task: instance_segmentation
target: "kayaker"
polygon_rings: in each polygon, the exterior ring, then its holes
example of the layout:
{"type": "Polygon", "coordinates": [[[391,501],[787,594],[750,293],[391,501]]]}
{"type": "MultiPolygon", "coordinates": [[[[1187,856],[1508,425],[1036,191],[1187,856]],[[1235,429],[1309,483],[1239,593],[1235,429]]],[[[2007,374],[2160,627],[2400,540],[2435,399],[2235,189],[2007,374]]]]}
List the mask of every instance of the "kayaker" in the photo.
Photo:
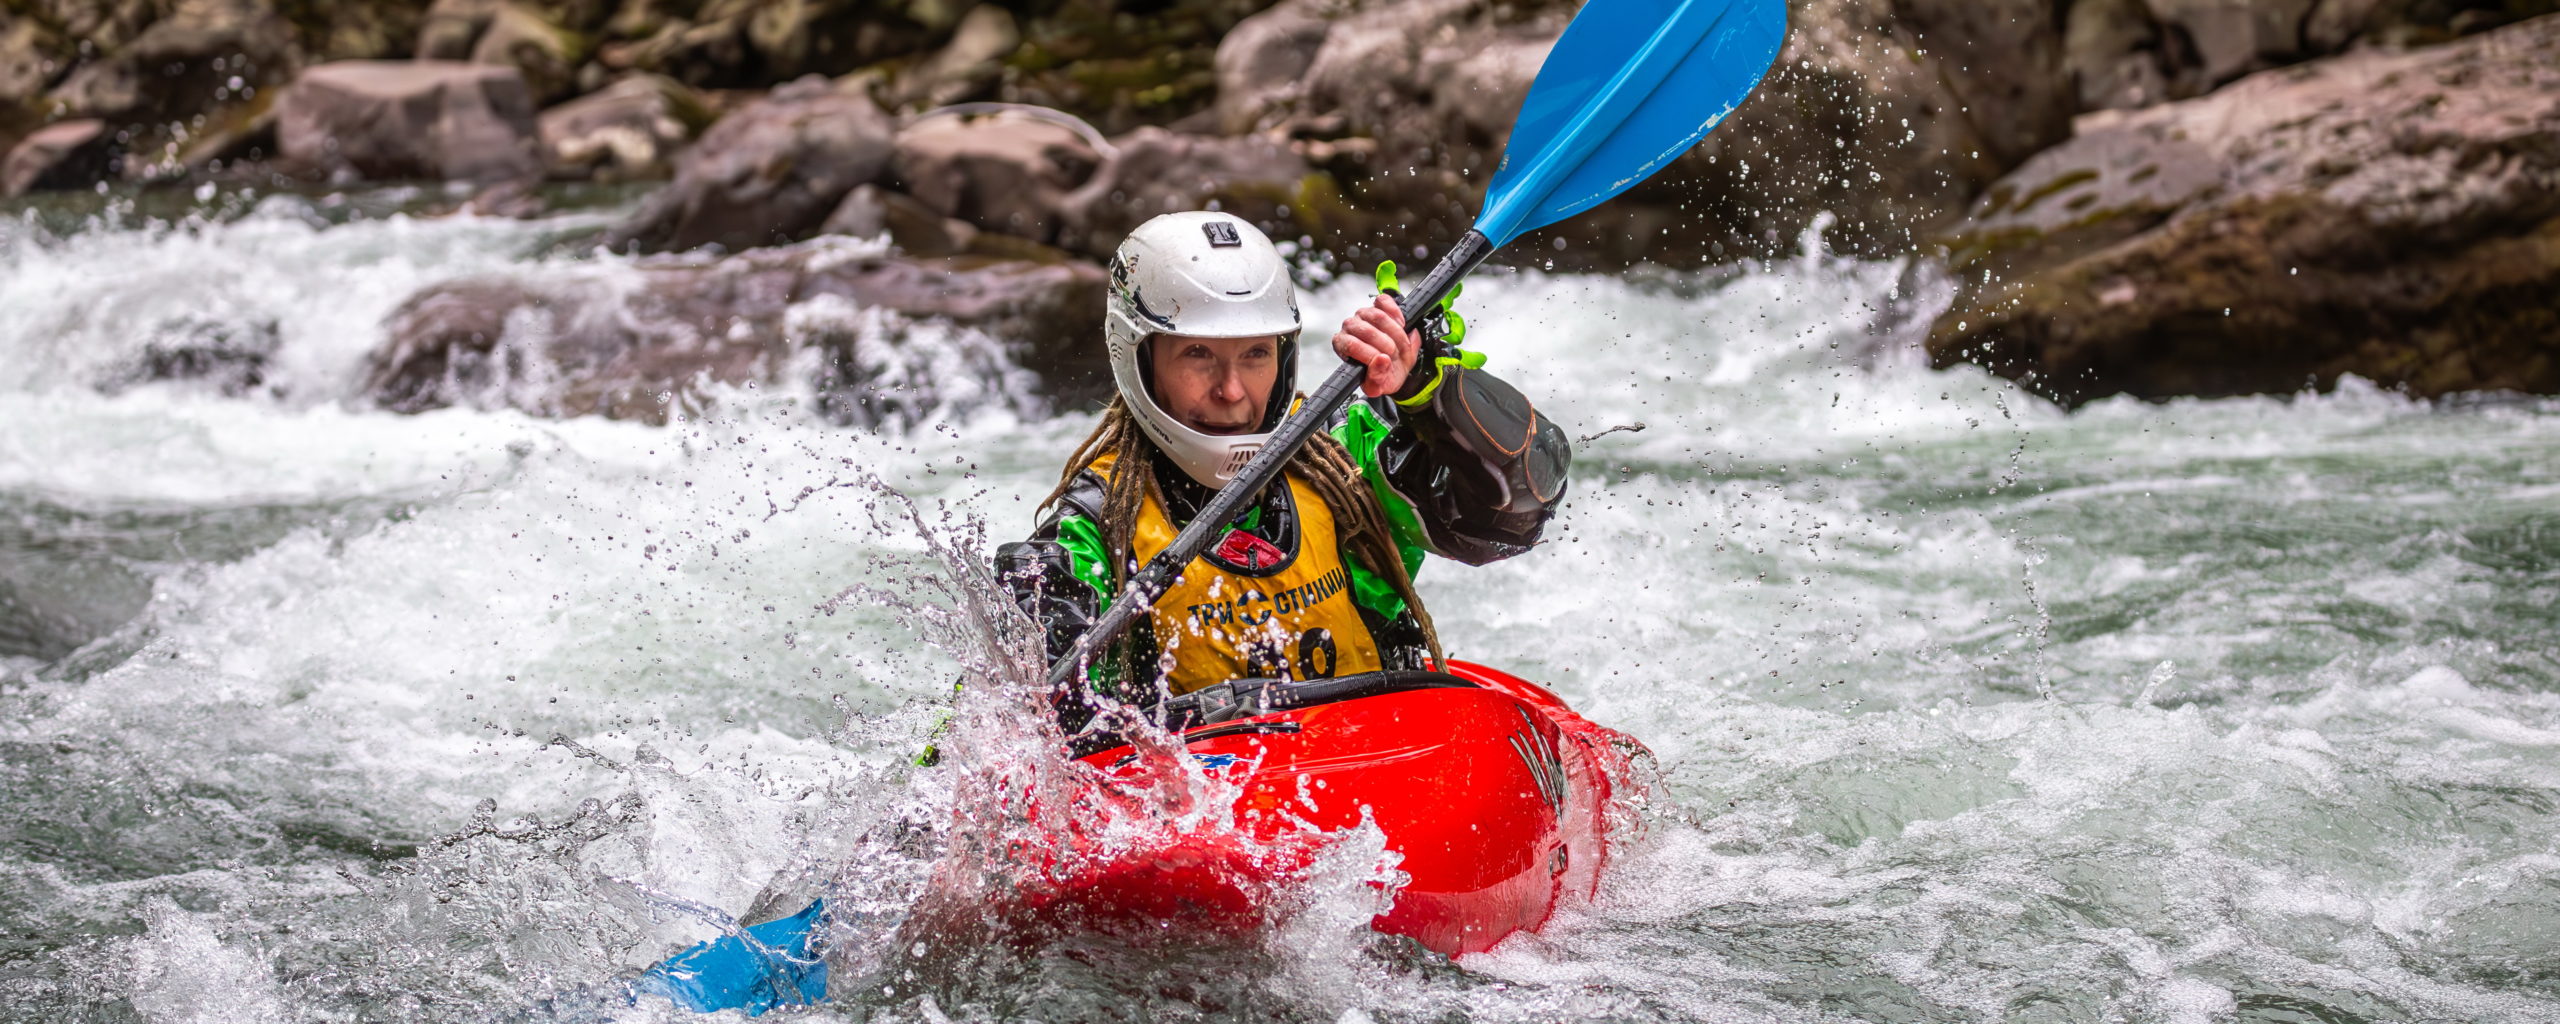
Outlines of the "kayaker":
{"type": "MultiPolygon", "coordinates": [[[[1405,331],[1388,263],[1379,272],[1382,295],[1344,320],[1331,342],[1336,355],[1367,367],[1361,401],[1296,455],[1281,486],[1269,487],[1078,686],[1052,696],[1071,730],[1091,717],[1090,691],[1139,705],[1236,677],[1317,678],[1379,670],[1434,668],[1442,659],[1439,640],[1411,578],[1426,553],[1482,565],[1533,547],[1563,497],[1570,444],[1517,390],[1480,369],[1482,358],[1458,349],[1465,322],[1445,310],[1415,333],[1405,331]]],[[[1247,221],[1218,211],[1161,215],[1135,229],[1109,264],[1105,339],[1117,393],[1096,429],[1073,453],[1029,540],[999,547],[998,572],[1022,608],[1046,628],[1047,656],[1063,657],[1129,575],[1159,551],[1255,452],[1292,407],[1300,316],[1288,267],[1269,239],[1247,221]]]]}

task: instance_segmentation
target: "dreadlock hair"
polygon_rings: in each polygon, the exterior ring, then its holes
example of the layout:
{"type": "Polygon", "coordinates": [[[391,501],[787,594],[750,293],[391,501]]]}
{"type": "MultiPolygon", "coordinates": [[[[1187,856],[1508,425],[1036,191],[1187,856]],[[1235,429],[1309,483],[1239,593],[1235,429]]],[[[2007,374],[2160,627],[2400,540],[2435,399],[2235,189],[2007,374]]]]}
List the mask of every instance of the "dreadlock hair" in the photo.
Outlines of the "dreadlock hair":
{"type": "MultiPolygon", "coordinates": [[[[1363,565],[1386,578],[1415,619],[1434,667],[1446,662],[1433,621],[1423,604],[1395,544],[1386,513],[1346,448],[1329,433],[1318,431],[1294,457],[1287,469],[1304,477],[1336,517],[1339,540],[1363,565]]],[[[1069,459],[1058,485],[1039,505],[1045,511],[1071,489],[1077,476],[1106,454],[1114,456],[1114,468],[1107,481],[1100,525],[1107,550],[1112,552],[1112,589],[1125,585],[1136,519],[1146,497],[1153,492],[1161,506],[1163,498],[1155,478],[1153,447],[1121,397],[1115,396],[1106,408],[1102,420],[1069,459]]]]}

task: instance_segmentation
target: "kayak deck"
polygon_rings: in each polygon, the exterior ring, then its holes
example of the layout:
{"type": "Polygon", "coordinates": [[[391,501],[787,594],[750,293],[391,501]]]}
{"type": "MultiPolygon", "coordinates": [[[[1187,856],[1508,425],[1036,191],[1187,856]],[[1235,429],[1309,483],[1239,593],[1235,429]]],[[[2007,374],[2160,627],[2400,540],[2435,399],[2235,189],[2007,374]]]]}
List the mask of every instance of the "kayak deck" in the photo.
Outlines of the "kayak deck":
{"type": "MultiPolygon", "coordinates": [[[[1195,764],[1237,786],[1233,830],[1208,829],[1148,846],[1105,853],[1029,899],[1090,915],[1185,919],[1200,926],[1248,928],[1263,924],[1265,880],[1303,870],[1327,834],[1373,823],[1405,879],[1375,926],[1449,955],[1484,951],[1511,934],[1542,925],[1564,895],[1590,893],[1606,856],[1606,804],[1624,771],[1626,737],[1583,720],[1545,689],[1486,666],[1452,661],[1449,673],[1379,673],[1343,680],[1225,684],[1230,692],[1186,694],[1168,715],[1209,710],[1179,724],[1185,751],[1195,764]]],[[[1134,768],[1136,749],[1122,744],[1081,758],[1108,773],[1134,768]]]]}

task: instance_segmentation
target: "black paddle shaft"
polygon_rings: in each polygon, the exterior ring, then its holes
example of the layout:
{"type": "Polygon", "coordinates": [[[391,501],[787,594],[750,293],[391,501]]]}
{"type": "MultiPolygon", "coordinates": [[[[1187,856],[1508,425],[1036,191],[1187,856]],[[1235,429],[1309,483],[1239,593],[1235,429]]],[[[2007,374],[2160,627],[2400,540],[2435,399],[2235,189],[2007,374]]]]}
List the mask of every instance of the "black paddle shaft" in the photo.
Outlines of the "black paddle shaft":
{"type": "MultiPolygon", "coordinates": [[[[1051,668],[1048,682],[1053,688],[1073,678],[1145,613],[1179,575],[1252,502],[1317,431],[1324,429],[1357,392],[1367,368],[1348,361],[1334,371],[1280,427],[1255,455],[1177,535],[1170,545],[1128,580],[1112,605],[1051,668]]],[[[1471,228],[1400,303],[1408,332],[1419,327],[1461,280],[1488,259],[1495,247],[1481,234],[1471,228]]]]}

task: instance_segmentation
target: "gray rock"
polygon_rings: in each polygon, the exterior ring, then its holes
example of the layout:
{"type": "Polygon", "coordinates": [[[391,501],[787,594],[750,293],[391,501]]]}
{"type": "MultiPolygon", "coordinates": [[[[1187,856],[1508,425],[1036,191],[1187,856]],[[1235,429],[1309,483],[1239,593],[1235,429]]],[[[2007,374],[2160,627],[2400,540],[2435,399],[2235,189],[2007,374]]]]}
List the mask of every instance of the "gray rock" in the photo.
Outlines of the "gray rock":
{"type": "MultiPolygon", "coordinates": [[[[2063,79],[2063,40],[2054,7],[2048,0],[1894,0],[1897,27],[1927,52],[1961,106],[1951,114],[1967,118],[2002,166],[2012,166],[2045,147],[2068,137],[2077,96],[2063,79]]],[[[2213,2],[2209,0],[2162,0],[2166,2],[2213,2]]]]}
{"type": "Polygon", "coordinates": [[[854,187],[877,180],[890,162],[894,127],[889,117],[865,94],[812,75],[789,84],[723,117],[677,158],[674,181],[652,195],[632,217],[607,236],[610,247],[679,250],[714,244],[733,250],[779,244],[810,236],[854,187]]]}
{"type": "Polygon", "coordinates": [[[2066,71],[2078,87],[2081,109],[2129,109],[2199,96],[2248,73],[2363,46],[2403,47],[2448,41],[2455,36],[2504,24],[2531,12],[2532,5],[2501,5],[2496,11],[2446,0],[2076,0],[2066,6],[2066,71]]]}
{"type": "Polygon", "coordinates": [[[935,257],[965,253],[981,233],[973,224],[943,216],[914,197],[867,183],[852,190],[821,226],[821,233],[860,238],[888,238],[897,251],[910,256],[935,257]]]}
{"type": "Polygon", "coordinates": [[[77,68],[51,94],[73,116],[96,117],[116,124],[165,123],[246,102],[232,79],[251,89],[265,89],[289,79],[298,65],[290,25],[272,9],[253,0],[183,0],[167,17],[148,23],[132,40],[77,68]]]}
{"type": "Polygon", "coordinates": [[[1305,88],[1305,77],[1330,33],[1331,23],[1304,3],[1282,3],[1240,22],[1221,39],[1216,52],[1217,98],[1214,107],[1221,132],[1237,136],[1277,126],[1279,118],[1295,107],[1305,88]]]}
{"type": "Polygon", "coordinates": [[[1019,47],[1022,38],[1012,13],[992,4],[979,4],[962,18],[949,41],[899,77],[895,92],[898,104],[912,108],[931,108],[977,98],[991,91],[1002,75],[1001,60],[1019,47]]]}
{"type": "Polygon", "coordinates": [[[1934,363],[1978,362],[2068,405],[2119,392],[2145,397],[2295,392],[2352,373],[2423,396],[2491,388],[2560,393],[2560,62],[2560,14],[2442,46],[2403,53],[2369,50],[2251,76],[2202,98],[2146,109],[2084,115],[2072,140],[2037,156],[1989,190],[1948,243],[1962,293],[1927,341],[1934,363]]]}
{"type": "Polygon", "coordinates": [[[77,119],[59,122],[37,130],[19,142],[0,163],[0,197],[14,197],[33,190],[81,189],[107,177],[117,157],[116,145],[106,123],[93,119],[77,119]]]}
{"type": "Polygon", "coordinates": [[[1215,208],[1252,220],[1277,239],[1291,239],[1324,225],[1324,217],[1340,208],[1330,177],[1313,169],[1297,151],[1284,142],[1264,136],[1229,138],[1183,134],[1145,127],[1114,141],[1114,152],[1080,189],[1062,198],[1061,246],[1097,256],[1107,256],[1134,227],[1162,213],[1215,208]]]}
{"type": "Polygon", "coordinates": [[[2075,85],[2081,110],[2142,107],[2173,99],[2162,52],[2164,36],[2142,0],[2077,0],[2067,12],[2065,36],[2066,70],[2075,85]]]}
{"type": "Polygon", "coordinates": [[[622,181],[664,178],[669,175],[675,155],[712,116],[699,94],[663,76],[634,74],[594,92],[541,112],[538,120],[547,174],[554,179],[622,181]]]}
{"type": "Polygon", "coordinates": [[[845,423],[901,422],[963,396],[1036,413],[1047,402],[1090,402],[1108,389],[1098,347],[1104,275],[1091,264],[857,256],[824,242],[710,260],[676,259],[644,265],[638,285],[608,279],[538,283],[519,278],[474,279],[435,286],[404,303],[386,322],[386,339],[370,357],[365,392],[385,408],[412,412],[458,404],[510,407],[551,417],[590,415],[654,421],[706,407],[702,385],[772,384],[809,369],[824,412],[845,423]],[[934,323],[969,326],[997,340],[992,349],[929,327],[934,323]]]}
{"type": "Polygon", "coordinates": [[[1048,263],[1073,261],[1074,257],[1062,250],[1017,236],[982,230],[965,221],[943,216],[912,196],[872,184],[855,188],[821,226],[821,233],[861,238],[887,237],[897,253],[913,257],[974,256],[1048,263]]]}
{"type": "Polygon", "coordinates": [[[110,50],[91,44],[83,51],[93,55],[70,71],[46,98],[60,113],[105,121],[117,138],[122,176],[146,182],[179,175],[256,130],[272,105],[276,88],[291,78],[301,61],[292,25],[259,0],[184,0],[166,8],[165,16],[136,23],[134,36],[110,50]]]}
{"type": "Polygon", "coordinates": [[[470,59],[474,46],[505,4],[503,0],[434,0],[423,14],[414,55],[420,60],[463,61],[470,59]]]}
{"type": "Polygon", "coordinates": [[[923,119],[898,133],[888,180],[939,214],[983,228],[1047,244],[1058,238],[1065,196],[1092,177],[1102,158],[1082,134],[1060,125],[1008,113],[982,117],[943,116],[923,119]]]}
{"type": "Polygon", "coordinates": [[[113,394],[147,383],[190,381],[234,398],[265,388],[267,364],[282,342],[276,323],[271,320],[235,323],[186,316],[159,325],[134,359],[110,371],[97,385],[102,392],[113,394]]]}
{"type": "Polygon", "coordinates": [[[2067,79],[2045,66],[2060,62],[2050,17],[2003,28],[2037,42],[2015,39],[2019,67],[2002,70],[2000,57],[1985,58],[1999,32],[1976,44],[1952,44],[1949,28],[1921,37],[1914,26],[1967,23],[1963,17],[1906,12],[1881,0],[1816,0],[1793,9],[1792,33],[1763,84],[1698,147],[1609,206],[1548,231],[1560,255],[1589,265],[1726,260],[1794,252],[1805,227],[1828,218],[1827,248],[1872,256],[1905,253],[1931,230],[1958,220],[1975,194],[2035,148],[2064,138],[2075,97],[2067,79]]]}
{"type": "Polygon", "coordinates": [[[2194,47],[2197,93],[2233,80],[2240,75],[2300,59],[2303,49],[2302,27],[2312,11],[2314,0],[2146,0],[2157,20],[2174,28],[2194,47]]]}
{"type": "Polygon", "coordinates": [[[520,74],[508,67],[438,61],[346,61],[314,66],[301,74],[279,102],[277,130],[281,161],[296,172],[334,179],[371,180],[425,179],[491,182],[540,174],[538,129],[530,97],[520,74]]]}

